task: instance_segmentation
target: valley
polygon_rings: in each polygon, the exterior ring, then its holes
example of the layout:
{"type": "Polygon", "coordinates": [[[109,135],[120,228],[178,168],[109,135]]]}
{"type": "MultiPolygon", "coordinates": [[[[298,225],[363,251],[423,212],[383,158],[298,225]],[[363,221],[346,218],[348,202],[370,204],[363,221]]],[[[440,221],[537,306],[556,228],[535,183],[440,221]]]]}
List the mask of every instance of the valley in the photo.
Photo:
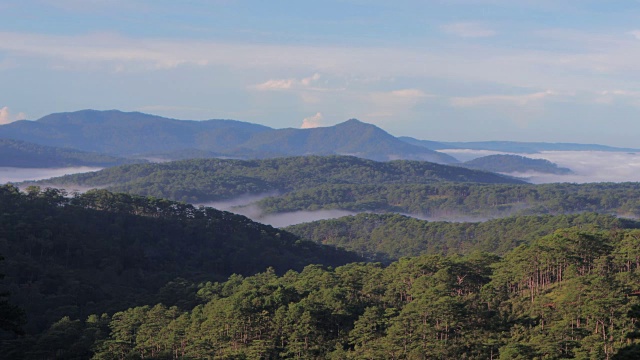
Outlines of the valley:
{"type": "MultiPolygon", "coordinates": [[[[17,359],[48,358],[100,359],[123,358],[333,358],[338,359],[452,357],[480,359],[502,356],[576,358],[637,354],[637,301],[640,200],[640,184],[630,181],[594,182],[596,165],[569,160],[584,157],[607,159],[610,168],[620,168],[615,159],[633,168],[634,150],[578,144],[475,143],[466,149],[439,142],[403,141],[372,125],[353,120],[317,132],[281,131],[254,124],[225,120],[195,123],[136,113],[82,111],[68,114],[55,114],[32,123],[0,127],[2,134],[41,133],[40,144],[5,139],[0,194],[0,252],[3,256],[0,307],[4,317],[0,336],[6,356],[17,359]],[[139,123],[117,142],[103,135],[123,130],[123,120],[139,123]],[[344,134],[343,145],[321,140],[344,134]],[[151,141],[135,142],[125,139],[143,134],[151,141]],[[178,149],[188,142],[201,147],[178,149]],[[542,178],[567,181],[539,183],[542,178]]],[[[607,170],[609,177],[621,174],[607,170]]]]}

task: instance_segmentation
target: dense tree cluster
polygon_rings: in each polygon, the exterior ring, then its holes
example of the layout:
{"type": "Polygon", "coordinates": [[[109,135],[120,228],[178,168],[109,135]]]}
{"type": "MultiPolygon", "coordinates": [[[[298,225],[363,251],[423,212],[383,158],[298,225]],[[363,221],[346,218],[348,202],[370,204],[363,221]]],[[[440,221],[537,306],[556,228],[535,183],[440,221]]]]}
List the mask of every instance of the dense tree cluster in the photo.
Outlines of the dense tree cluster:
{"type": "Polygon", "coordinates": [[[460,165],[469,168],[501,173],[520,173],[533,172],[557,174],[561,175],[570,174],[571,170],[567,168],[562,168],[546,159],[534,159],[517,155],[498,154],[481,157],[465,162],[460,165]]]}
{"type": "Polygon", "coordinates": [[[625,217],[640,217],[640,183],[593,183],[581,184],[559,183],[535,185],[527,184],[498,184],[452,183],[441,182],[432,184],[332,185],[327,185],[295,191],[279,196],[262,199],[258,204],[265,212],[282,212],[302,210],[337,209],[356,211],[392,212],[412,214],[430,218],[467,219],[474,217],[481,219],[519,215],[546,214],[567,214],[581,212],[596,212],[614,214],[625,217]]]}
{"type": "MultiPolygon", "coordinates": [[[[167,200],[97,190],[71,195],[57,189],[29,187],[22,192],[12,185],[0,186],[0,252],[4,257],[0,310],[1,357],[15,359],[513,359],[635,359],[640,358],[640,233],[635,222],[604,215],[526,216],[469,224],[427,222],[403,216],[366,214],[291,228],[316,241],[326,234],[325,242],[353,247],[369,257],[385,252],[384,263],[366,263],[354,253],[302,240],[290,232],[255,223],[239,215],[167,200]]],[[[606,191],[608,184],[592,185],[606,191]]],[[[464,189],[463,184],[450,185],[455,189],[464,189]]]]}
{"type": "Polygon", "coordinates": [[[336,219],[322,220],[290,226],[284,229],[304,238],[319,243],[341,247],[355,252],[370,260],[386,262],[408,256],[415,256],[429,254],[468,254],[479,251],[502,255],[522,244],[529,243],[537,238],[553,233],[556,229],[578,226],[582,229],[633,229],[640,228],[640,222],[594,213],[584,213],[572,215],[562,215],[516,216],[479,222],[458,222],[426,221],[398,214],[383,214],[364,213],[354,216],[349,216],[336,219]]]}
{"type": "Polygon", "coordinates": [[[522,181],[487,172],[426,162],[408,161],[377,162],[349,156],[308,156],[259,160],[199,159],[156,164],[143,164],[115,167],[96,172],[71,175],[44,181],[48,184],[55,184],[73,188],[74,185],[85,187],[106,187],[110,190],[164,198],[195,203],[226,199],[249,194],[284,193],[296,190],[309,189],[323,185],[360,184],[428,184],[440,181],[494,183],[523,183],[522,181]]]}
{"type": "Polygon", "coordinates": [[[207,280],[222,280],[233,274],[250,275],[272,266],[279,274],[291,269],[301,270],[304,266],[314,263],[335,266],[361,260],[354,254],[302,240],[288,232],[254,222],[245,217],[226,212],[159,199],[111,193],[105,190],[98,190],[67,197],[60,190],[29,187],[23,194],[11,185],[0,186],[0,252],[5,258],[2,272],[7,275],[2,282],[11,302],[19,305],[27,312],[28,322],[25,329],[31,333],[37,332],[63,316],[78,318],[94,313],[111,312],[154,301],[160,298],[170,299],[169,304],[190,304],[190,283],[207,280]]]}
{"type": "Polygon", "coordinates": [[[640,271],[640,234],[638,230],[614,231],[584,231],[573,228],[561,230],[515,249],[503,258],[478,252],[465,257],[431,255],[401,259],[385,267],[378,264],[354,263],[333,269],[312,265],[299,272],[291,271],[279,277],[271,270],[248,277],[232,276],[224,283],[202,283],[196,295],[201,303],[186,311],[163,304],[139,306],[109,315],[93,315],[84,320],[61,319],[42,335],[30,350],[42,357],[74,357],[93,352],[94,359],[469,359],[636,359],[640,354],[636,338],[639,334],[640,306],[638,287],[640,271]],[[86,335],[71,338],[70,333],[86,335]]]}
{"type": "Polygon", "coordinates": [[[534,185],[486,172],[424,162],[406,161],[376,162],[353,157],[337,156],[322,157],[310,156],[249,161],[217,159],[199,159],[157,164],[141,164],[120,166],[93,173],[78,174],[42,181],[48,184],[58,184],[67,188],[82,187],[103,187],[115,191],[195,203],[223,200],[251,194],[269,196],[256,203],[264,213],[273,213],[305,210],[338,209],[360,212],[364,211],[406,213],[434,219],[467,219],[474,217],[481,219],[520,215],[595,212],[614,214],[625,217],[640,217],[640,187],[638,183],[599,183],[579,184],[561,183],[534,185]]]}

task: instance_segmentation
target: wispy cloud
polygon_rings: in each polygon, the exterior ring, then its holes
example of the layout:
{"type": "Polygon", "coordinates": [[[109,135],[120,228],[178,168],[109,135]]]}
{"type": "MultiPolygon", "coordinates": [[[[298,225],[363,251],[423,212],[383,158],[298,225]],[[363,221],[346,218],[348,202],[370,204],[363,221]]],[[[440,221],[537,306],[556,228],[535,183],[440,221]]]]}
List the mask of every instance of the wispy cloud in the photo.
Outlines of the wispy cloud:
{"type": "Polygon", "coordinates": [[[22,120],[26,119],[26,115],[22,112],[20,112],[14,115],[11,114],[8,107],[4,106],[5,107],[0,108],[0,125],[3,125],[8,124],[15,121],[22,120]]]}
{"type": "Polygon", "coordinates": [[[447,24],[441,26],[441,30],[446,33],[460,37],[471,38],[493,37],[498,33],[496,31],[488,27],[483,24],[475,22],[456,22],[447,24]]]}
{"type": "Polygon", "coordinates": [[[388,120],[392,119],[396,121],[400,118],[406,117],[412,111],[415,106],[429,98],[436,97],[433,95],[425,92],[419,89],[411,88],[406,89],[400,89],[383,92],[374,92],[366,95],[366,101],[368,105],[369,112],[365,114],[365,119],[370,119],[374,121],[379,120],[388,120]]]}
{"type": "Polygon", "coordinates": [[[534,102],[538,102],[545,99],[559,96],[560,94],[551,90],[540,92],[538,92],[520,95],[488,95],[469,97],[453,97],[450,101],[453,106],[460,107],[467,107],[488,105],[505,104],[523,106],[534,102]]]}
{"type": "Polygon", "coordinates": [[[251,86],[251,88],[256,90],[265,91],[290,90],[296,88],[308,88],[314,83],[320,79],[320,74],[316,73],[312,75],[312,76],[300,79],[291,78],[285,79],[271,79],[265,82],[251,86]]]}
{"type": "MultiPolygon", "coordinates": [[[[473,45],[441,46],[427,49],[385,46],[346,47],[319,45],[278,45],[150,38],[134,38],[113,34],[94,34],[70,36],[0,32],[0,49],[6,60],[17,66],[26,66],[22,58],[44,60],[49,67],[68,71],[103,70],[126,72],[131,71],[154,71],[186,66],[251,70],[255,74],[273,73],[314,74],[307,77],[273,78],[247,86],[252,91],[303,90],[308,94],[299,93],[306,103],[319,103],[316,93],[344,90],[345,85],[338,89],[320,86],[321,79],[374,78],[378,79],[409,78],[422,82],[432,78],[536,89],[553,89],[560,92],[591,91],[595,88],[623,88],[640,80],[640,48],[635,40],[599,35],[596,48],[591,46],[589,34],[562,33],[540,34],[541,38],[553,36],[554,41],[571,43],[573,50],[543,49],[526,50],[509,47],[473,45]],[[625,74],[617,79],[607,74],[625,74]],[[473,52],[473,61],[468,60],[473,52]]],[[[502,101],[527,102],[526,97],[503,97],[502,101]]],[[[453,102],[462,105],[474,101],[460,99],[453,102]]]]}
{"type": "Polygon", "coordinates": [[[605,104],[610,105],[615,103],[619,100],[625,101],[635,106],[640,106],[640,91],[634,91],[617,89],[615,90],[606,90],[596,94],[595,101],[600,104],[605,104]]]}

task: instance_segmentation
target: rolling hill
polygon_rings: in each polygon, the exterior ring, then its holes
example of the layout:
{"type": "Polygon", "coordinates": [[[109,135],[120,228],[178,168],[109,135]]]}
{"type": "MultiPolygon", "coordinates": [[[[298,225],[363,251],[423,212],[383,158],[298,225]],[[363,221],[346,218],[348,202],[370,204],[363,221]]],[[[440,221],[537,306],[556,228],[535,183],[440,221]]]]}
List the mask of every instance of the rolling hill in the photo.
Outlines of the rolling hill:
{"type": "Polygon", "coordinates": [[[486,156],[467,161],[460,165],[467,168],[482,170],[501,173],[523,173],[530,172],[545,173],[561,175],[572,174],[571,170],[567,168],[561,168],[556,164],[544,159],[534,159],[516,155],[501,155],[499,154],[486,156]]]}
{"type": "Polygon", "coordinates": [[[91,313],[113,312],[150,301],[170,303],[171,294],[178,296],[175,301],[186,303],[193,300],[195,295],[181,297],[174,293],[177,289],[189,290],[177,284],[191,284],[192,291],[200,281],[222,281],[233,274],[250,275],[271,268],[280,275],[290,270],[300,270],[309,264],[339,265],[362,260],[355,254],[303,240],[288,232],[254,222],[245,217],[226,212],[163,200],[97,190],[70,197],[55,189],[27,188],[23,194],[13,185],[0,186],[0,253],[4,257],[2,291],[10,290],[12,301],[25,309],[28,319],[27,332],[38,331],[64,316],[84,318],[91,313]]]}
{"type": "Polygon", "coordinates": [[[106,187],[111,190],[143,195],[147,195],[194,203],[228,199],[242,195],[273,193],[286,193],[291,191],[309,189],[323,185],[368,184],[426,184],[443,181],[456,182],[523,184],[520,180],[488,172],[426,162],[402,160],[386,162],[380,162],[349,156],[308,156],[299,157],[253,160],[207,159],[186,160],[166,163],[130,165],[105,169],[97,172],[71,175],[41,181],[40,184],[73,188],[73,186],[90,187],[106,187]]]}

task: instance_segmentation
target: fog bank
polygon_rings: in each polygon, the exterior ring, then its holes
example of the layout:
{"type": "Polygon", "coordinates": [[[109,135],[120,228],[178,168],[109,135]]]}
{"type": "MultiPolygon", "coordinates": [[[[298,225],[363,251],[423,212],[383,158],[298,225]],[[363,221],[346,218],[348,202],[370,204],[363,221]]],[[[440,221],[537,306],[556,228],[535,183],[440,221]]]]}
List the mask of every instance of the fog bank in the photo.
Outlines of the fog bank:
{"type": "Polygon", "coordinates": [[[72,174],[98,171],[103,168],[91,167],[79,167],[57,168],[27,168],[5,167],[0,167],[0,184],[4,184],[8,182],[16,183],[25,181],[49,179],[49,178],[72,174]]]}
{"type": "Polygon", "coordinates": [[[457,158],[462,161],[466,161],[483,156],[498,154],[506,154],[519,155],[536,159],[545,159],[555,163],[559,166],[571,169],[574,174],[560,175],[534,172],[514,173],[507,173],[506,175],[519,177],[535,184],[561,182],[579,183],[602,182],[640,182],[640,154],[621,152],[587,151],[547,151],[530,154],[521,154],[482,150],[460,149],[448,149],[441,151],[457,158]]]}

